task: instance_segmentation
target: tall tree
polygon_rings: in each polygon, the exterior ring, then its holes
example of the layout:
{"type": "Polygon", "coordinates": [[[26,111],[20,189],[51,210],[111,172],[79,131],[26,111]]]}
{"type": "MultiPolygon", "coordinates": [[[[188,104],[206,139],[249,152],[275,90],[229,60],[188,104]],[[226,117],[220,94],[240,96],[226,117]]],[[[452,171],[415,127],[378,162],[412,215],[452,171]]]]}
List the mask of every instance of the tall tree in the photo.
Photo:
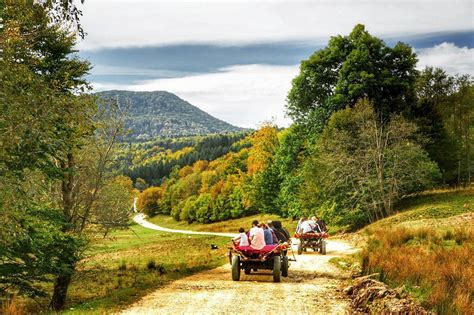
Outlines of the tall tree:
{"type": "Polygon", "coordinates": [[[417,72],[415,68],[417,60],[415,55],[410,46],[398,42],[393,48],[386,46],[383,41],[369,34],[363,25],[356,25],[349,36],[336,36],[331,38],[327,47],[316,52],[307,60],[302,61],[300,68],[300,74],[293,80],[292,87],[288,95],[287,112],[298,123],[302,123],[318,133],[323,129],[332,113],[347,106],[354,106],[359,99],[364,97],[373,101],[376,107],[376,111],[382,113],[385,119],[392,113],[404,112],[415,101],[414,86],[417,72]]]}
{"type": "Polygon", "coordinates": [[[279,144],[276,126],[269,124],[264,124],[260,129],[256,131],[252,137],[252,146],[249,153],[247,168],[247,173],[251,178],[252,184],[246,188],[249,204],[263,212],[275,212],[277,195],[279,190],[279,184],[278,171],[273,164],[274,160],[274,156],[279,144]]]}
{"type": "Polygon", "coordinates": [[[449,134],[457,146],[455,161],[455,182],[457,185],[468,184],[472,183],[472,173],[474,170],[474,149],[472,137],[474,130],[474,87],[473,82],[470,76],[465,75],[456,78],[456,92],[451,95],[446,102],[440,104],[440,110],[443,116],[446,128],[449,134]]]}
{"type": "Polygon", "coordinates": [[[100,216],[94,213],[96,202],[109,203],[104,198],[115,194],[106,194],[100,199],[101,190],[109,181],[116,140],[122,128],[123,112],[114,104],[105,104],[98,110],[96,99],[84,94],[88,89],[84,76],[90,68],[88,63],[78,59],[75,54],[75,34],[69,32],[71,17],[63,21],[59,18],[69,12],[71,1],[41,1],[1,2],[0,11],[2,22],[0,32],[0,66],[2,106],[3,111],[0,121],[2,147],[0,165],[1,185],[2,205],[1,214],[13,225],[17,222],[15,231],[27,237],[16,237],[13,242],[0,242],[8,249],[9,256],[0,258],[0,265],[8,267],[9,262],[25,262],[21,267],[35,279],[51,279],[41,276],[47,274],[56,276],[51,306],[56,310],[63,309],[66,300],[67,290],[86,239],[85,235],[86,227],[100,216]],[[31,182],[31,171],[40,173],[42,193],[33,195],[23,188],[23,183],[31,182]],[[60,264],[35,264],[23,259],[23,257],[40,256],[42,262],[49,259],[60,264]],[[35,227],[41,220],[45,220],[44,228],[35,227]],[[44,251],[52,245],[57,251],[44,251]],[[9,189],[8,184],[15,184],[17,189],[9,189]],[[25,234],[21,231],[31,231],[31,235],[25,234]],[[42,214],[49,208],[48,216],[42,214]]]}
{"type": "Polygon", "coordinates": [[[314,156],[307,160],[305,173],[306,183],[306,196],[310,197],[312,192],[320,205],[322,201],[331,200],[338,204],[337,213],[331,213],[333,218],[343,218],[346,224],[356,225],[382,218],[393,213],[393,207],[396,201],[404,195],[430,188],[439,175],[439,171],[436,163],[432,162],[420,146],[416,136],[416,125],[409,122],[400,115],[393,115],[388,122],[383,122],[380,115],[376,113],[369,101],[361,99],[353,109],[348,108],[337,112],[332,116],[329,123],[318,140],[314,156]],[[311,185],[317,183],[316,187],[311,185]]]}

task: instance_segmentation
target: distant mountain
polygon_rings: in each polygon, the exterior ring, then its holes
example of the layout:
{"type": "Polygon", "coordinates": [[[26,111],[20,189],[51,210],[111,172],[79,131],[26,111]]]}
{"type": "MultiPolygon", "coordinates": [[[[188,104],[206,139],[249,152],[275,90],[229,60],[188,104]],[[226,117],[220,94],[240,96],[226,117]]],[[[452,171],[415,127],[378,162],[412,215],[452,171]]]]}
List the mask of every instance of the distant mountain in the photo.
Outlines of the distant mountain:
{"type": "Polygon", "coordinates": [[[129,114],[125,122],[126,128],[131,130],[131,133],[127,136],[127,140],[148,140],[157,137],[167,137],[211,134],[241,131],[243,129],[230,124],[214,117],[185,101],[174,94],[165,91],[139,92],[112,90],[96,93],[101,97],[111,99],[117,99],[119,103],[129,107],[129,114]]]}

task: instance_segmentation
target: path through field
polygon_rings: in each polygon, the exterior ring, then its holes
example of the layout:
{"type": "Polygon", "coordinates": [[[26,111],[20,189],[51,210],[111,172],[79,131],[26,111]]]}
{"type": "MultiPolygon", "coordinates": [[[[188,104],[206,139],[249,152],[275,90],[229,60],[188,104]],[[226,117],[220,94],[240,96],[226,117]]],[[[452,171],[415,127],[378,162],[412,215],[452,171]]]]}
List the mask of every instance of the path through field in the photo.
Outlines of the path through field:
{"type": "MultiPolygon", "coordinates": [[[[246,275],[242,272],[240,281],[236,282],[231,280],[231,272],[229,264],[207,271],[201,272],[174,282],[146,296],[127,309],[121,314],[232,314],[236,313],[245,314],[251,313],[276,314],[344,314],[349,311],[348,302],[339,290],[349,276],[348,272],[341,271],[328,262],[332,258],[353,253],[356,249],[341,241],[328,241],[327,255],[310,252],[296,257],[297,261],[290,264],[289,277],[283,278],[281,283],[273,283],[271,271],[263,271],[246,275]]],[[[159,227],[146,221],[142,216],[134,220],[143,226],[163,231],[164,228],[159,227]]],[[[191,231],[179,231],[179,233],[186,233],[191,231]]],[[[165,229],[168,233],[174,230],[165,229]]]]}

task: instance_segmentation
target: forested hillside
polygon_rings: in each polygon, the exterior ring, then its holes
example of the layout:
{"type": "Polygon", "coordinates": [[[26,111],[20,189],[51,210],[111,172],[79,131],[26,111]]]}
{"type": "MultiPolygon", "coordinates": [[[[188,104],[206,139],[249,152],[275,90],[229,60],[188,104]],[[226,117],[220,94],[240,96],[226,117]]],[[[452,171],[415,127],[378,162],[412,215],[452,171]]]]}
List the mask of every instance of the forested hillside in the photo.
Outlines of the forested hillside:
{"type": "Polygon", "coordinates": [[[150,140],[157,137],[166,137],[200,135],[241,131],[242,128],[237,127],[216,118],[201,110],[175,95],[171,93],[163,91],[145,92],[138,92],[113,90],[101,92],[96,94],[100,97],[109,100],[117,101],[121,107],[126,109],[127,113],[125,121],[125,128],[129,129],[129,133],[123,136],[125,140],[150,140]]]}
{"type": "Polygon", "coordinates": [[[249,141],[241,140],[245,137],[245,133],[230,133],[213,135],[171,138],[160,138],[145,142],[123,143],[117,159],[120,172],[129,177],[136,183],[136,187],[140,189],[161,184],[164,178],[169,176],[171,172],[185,166],[194,164],[197,160],[213,160],[231,151],[237,151],[250,145],[249,141]]]}

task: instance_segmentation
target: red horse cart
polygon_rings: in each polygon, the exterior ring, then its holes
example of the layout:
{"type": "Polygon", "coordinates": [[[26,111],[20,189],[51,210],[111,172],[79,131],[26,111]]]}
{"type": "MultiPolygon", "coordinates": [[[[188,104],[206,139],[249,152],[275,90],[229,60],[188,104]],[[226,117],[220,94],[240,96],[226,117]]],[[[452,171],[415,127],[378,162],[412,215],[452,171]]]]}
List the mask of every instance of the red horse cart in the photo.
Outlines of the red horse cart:
{"type": "Polygon", "coordinates": [[[301,234],[297,233],[293,236],[298,239],[299,239],[299,243],[297,249],[298,256],[304,251],[309,248],[313,249],[316,253],[316,251],[324,255],[326,254],[326,243],[325,239],[329,237],[329,234],[326,232],[322,232],[320,233],[307,233],[301,234]]]}
{"type": "Polygon", "coordinates": [[[245,274],[251,274],[252,271],[256,271],[260,269],[271,270],[273,271],[273,282],[281,282],[281,276],[286,277],[288,276],[288,269],[289,267],[288,258],[286,254],[289,246],[286,242],[281,244],[273,245],[267,245],[263,248],[259,250],[254,249],[249,246],[238,246],[234,244],[230,247],[229,260],[232,266],[232,278],[235,282],[240,280],[240,274],[241,270],[244,270],[245,274]]]}

